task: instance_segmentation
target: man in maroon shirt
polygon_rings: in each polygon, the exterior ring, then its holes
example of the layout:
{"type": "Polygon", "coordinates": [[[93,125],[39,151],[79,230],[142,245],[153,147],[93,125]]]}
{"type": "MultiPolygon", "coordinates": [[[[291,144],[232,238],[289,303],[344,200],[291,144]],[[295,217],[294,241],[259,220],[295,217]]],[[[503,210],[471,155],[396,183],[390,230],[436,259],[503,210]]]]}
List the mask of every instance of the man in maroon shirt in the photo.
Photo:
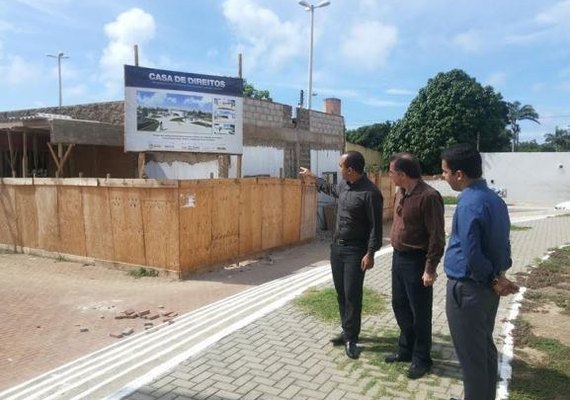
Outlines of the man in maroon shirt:
{"type": "Polygon", "coordinates": [[[441,195],[421,179],[421,169],[417,158],[409,153],[400,153],[391,157],[389,173],[393,183],[399,187],[395,197],[393,221],[390,236],[392,245],[394,249],[392,263],[392,306],[400,331],[397,351],[385,358],[387,363],[412,361],[407,374],[410,379],[418,379],[427,373],[431,367],[432,321],[433,290],[432,286],[437,278],[436,268],[444,252],[445,241],[444,220],[444,207],[441,195]]]}

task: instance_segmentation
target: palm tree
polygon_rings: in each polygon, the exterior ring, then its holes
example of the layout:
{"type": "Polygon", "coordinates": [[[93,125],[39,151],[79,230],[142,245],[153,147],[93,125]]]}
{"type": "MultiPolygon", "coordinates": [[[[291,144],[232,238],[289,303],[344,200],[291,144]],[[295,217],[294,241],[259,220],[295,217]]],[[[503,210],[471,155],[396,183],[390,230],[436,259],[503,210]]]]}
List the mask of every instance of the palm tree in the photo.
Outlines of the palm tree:
{"type": "Polygon", "coordinates": [[[512,142],[512,150],[514,153],[515,148],[519,141],[520,125],[519,127],[518,121],[525,120],[529,120],[540,124],[539,120],[539,115],[532,106],[527,104],[522,106],[519,100],[511,103],[507,101],[508,113],[508,119],[511,129],[513,135],[512,142]]]}
{"type": "Polygon", "coordinates": [[[547,134],[544,136],[545,142],[551,144],[555,148],[557,152],[559,151],[570,150],[570,131],[556,127],[554,134],[547,134]]]}

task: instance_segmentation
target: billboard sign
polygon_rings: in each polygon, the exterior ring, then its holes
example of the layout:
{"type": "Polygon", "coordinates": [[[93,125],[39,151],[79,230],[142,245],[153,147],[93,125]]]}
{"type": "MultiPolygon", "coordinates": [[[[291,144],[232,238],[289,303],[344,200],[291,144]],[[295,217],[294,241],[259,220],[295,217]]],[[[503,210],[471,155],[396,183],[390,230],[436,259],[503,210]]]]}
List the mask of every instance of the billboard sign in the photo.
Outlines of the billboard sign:
{"type": "Polygon", "coordinates": [[[195,74],[125,65],[125,151],[163,151],[242,154],[243,144],[243,80],[238,78],[195,74]]]}

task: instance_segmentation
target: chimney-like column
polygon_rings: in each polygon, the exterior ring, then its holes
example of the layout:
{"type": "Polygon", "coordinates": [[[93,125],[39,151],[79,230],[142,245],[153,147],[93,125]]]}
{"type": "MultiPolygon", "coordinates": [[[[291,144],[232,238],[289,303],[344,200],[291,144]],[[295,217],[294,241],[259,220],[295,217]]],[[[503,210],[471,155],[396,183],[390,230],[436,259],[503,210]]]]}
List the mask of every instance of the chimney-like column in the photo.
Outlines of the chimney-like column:
{"type": "Polygon", "coordinates": [[[327,113],[337,115],[341,115],[341,100],[337,98],[328,98],[324,99],[324,112],[327,113]]]}

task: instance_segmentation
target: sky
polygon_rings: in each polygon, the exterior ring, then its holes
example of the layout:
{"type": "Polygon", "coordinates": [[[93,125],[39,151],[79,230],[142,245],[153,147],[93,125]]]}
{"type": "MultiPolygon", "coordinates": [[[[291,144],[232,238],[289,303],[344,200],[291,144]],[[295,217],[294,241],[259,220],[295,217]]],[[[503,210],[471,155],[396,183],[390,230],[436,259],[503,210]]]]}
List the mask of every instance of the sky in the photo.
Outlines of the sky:
{"type": "MultiPolygon", "coordinates": [[[[58,105],[58,61],[45,55],[63,52],[70,57],[62,60],[63,105],[124,100],[123,64],[134,64],[133,45],[139,45],[139,66],[200,74],[238,76],[238,54],[243,54],[243,77],[258,89],[269,90],[274,101],[295,106],[302,88],[307,96],[308,81],[310,13],[292,0],[0,0],[0,111],[58,105]]],[[[554,132],[556,126],[566,129],[570,123],[570,0],[331,0],[331,4],[314,11],[313,109],[322,110],[324,98],[334,97],[342,100],[342,112],[348,129],[403,117],[410,103],[427,81],[439,73],[461,68],[483,85],[490,85],[507,100],[532,105],[540,115],[540,125],[522,121],[520,141],[536,140],[542,142],[545,134],[554,132]]]]}

